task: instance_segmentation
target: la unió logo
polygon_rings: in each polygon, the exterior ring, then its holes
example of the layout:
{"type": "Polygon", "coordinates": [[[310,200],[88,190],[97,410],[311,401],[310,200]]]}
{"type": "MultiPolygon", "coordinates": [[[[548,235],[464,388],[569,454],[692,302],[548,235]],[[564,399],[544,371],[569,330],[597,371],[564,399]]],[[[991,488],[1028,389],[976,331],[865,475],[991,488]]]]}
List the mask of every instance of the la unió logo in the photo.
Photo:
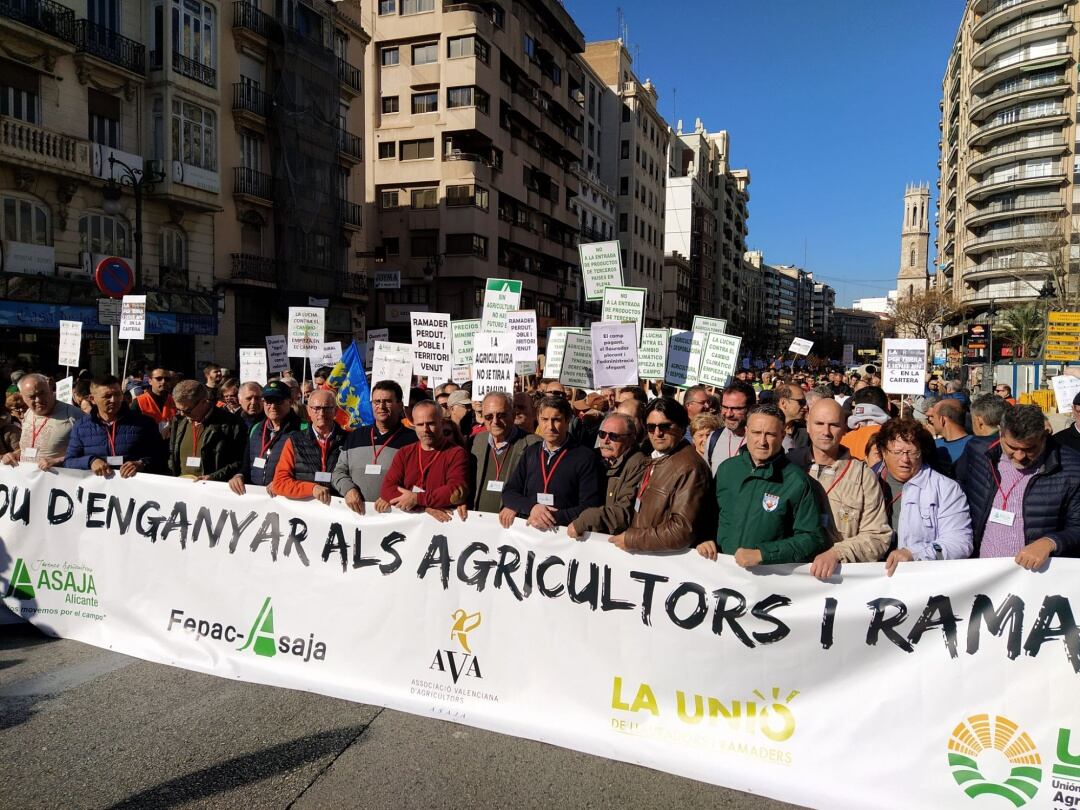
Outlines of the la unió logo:
{"type": "Polygon", "coordinates": [[[1035,798],[1043,778],[1042,759],[1031,737],[1013,721],[1000,715],[976,714],[967,718],[956,726],[948,742],[948,761],[954,779],[969,797],[974,799],[987,794],[1003,797],[1018,808],[1035,798]]]}
{"type": "Polygon", "coordinates": [[[479,660],[473,653],[468,640],[468,634],[480,625],[482,618],[480,612],[470,614],[463,609],[458,608],[451,616],[453,623],[451,627],[450,637],[461,649],[438,649],[428,669],[450,674],[454,685],[463,677],[482,678],[479,660]]]}

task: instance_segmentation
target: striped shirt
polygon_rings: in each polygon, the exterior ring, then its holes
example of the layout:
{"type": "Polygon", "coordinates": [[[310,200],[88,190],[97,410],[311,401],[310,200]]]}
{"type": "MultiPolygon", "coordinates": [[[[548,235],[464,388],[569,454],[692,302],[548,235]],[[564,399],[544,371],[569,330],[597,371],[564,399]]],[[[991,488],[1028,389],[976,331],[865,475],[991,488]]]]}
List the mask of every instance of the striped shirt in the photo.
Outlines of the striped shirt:
{"type": "Polygon", "coordinates": [[[979,554],[980,558],[1003,557],[1014,557],[1025,546],[1023,511],[1023,501],[1026,488],[1041,465],[1035,463],[1026,469],[1017,469],[1003,452],[997,466],[997,473],[994,477],[997,484],[997,489],[991,508],[1012,513],[1014,517],[1011,527],[988,519],[984,532],[979,554]]]}

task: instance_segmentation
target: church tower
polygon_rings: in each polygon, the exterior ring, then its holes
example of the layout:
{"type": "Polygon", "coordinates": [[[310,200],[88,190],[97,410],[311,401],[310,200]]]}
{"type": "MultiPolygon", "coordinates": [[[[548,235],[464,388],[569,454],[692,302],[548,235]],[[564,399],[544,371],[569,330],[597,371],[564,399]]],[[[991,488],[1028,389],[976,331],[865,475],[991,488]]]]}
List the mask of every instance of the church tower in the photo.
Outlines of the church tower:
{"type": "Polygon", "coordinates": [[[901,250],[899,272],[897,278],[897,293],[898,299],[925,292],[929,285],[929,235],[930,193],[929,184],[907,185],[904,196],[904,217],[901,235],[901,250]]]}

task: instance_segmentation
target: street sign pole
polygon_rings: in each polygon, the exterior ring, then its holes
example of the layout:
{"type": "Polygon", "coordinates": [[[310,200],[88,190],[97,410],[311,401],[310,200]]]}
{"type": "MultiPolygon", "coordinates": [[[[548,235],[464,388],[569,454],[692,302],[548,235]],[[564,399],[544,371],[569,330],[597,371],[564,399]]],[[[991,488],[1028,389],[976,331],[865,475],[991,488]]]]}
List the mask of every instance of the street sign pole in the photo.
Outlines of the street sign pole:
{"type": "Polygon", "coordinates": [[[109,326],[110,332],[110,374],[115,377],[117,374],[117,357],[118,351],[117,326],[113,324],[109,326]]]}

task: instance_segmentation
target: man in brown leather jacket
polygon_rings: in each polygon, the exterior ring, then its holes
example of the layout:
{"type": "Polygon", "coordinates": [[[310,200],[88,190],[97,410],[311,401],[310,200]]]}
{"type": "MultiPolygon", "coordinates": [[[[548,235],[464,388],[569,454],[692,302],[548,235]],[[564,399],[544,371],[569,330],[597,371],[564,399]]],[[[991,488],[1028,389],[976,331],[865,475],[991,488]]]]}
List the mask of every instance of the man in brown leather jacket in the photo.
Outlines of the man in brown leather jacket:
{"type": "Polygon", "coordinates": [[[646,414],[646,426],[653,448],[651,462],[646,469],[638,490],[635,514],[630,526],[624,533],[612,536],[609,541],[625,550],[657,551],[684,548],[713,537],[716,530],[716,511],[709,468],[684,436],[689,420],[686,409],[671,397],[660,397],[650,402],[646,414]]]}
{"type": "Polygon", "coordinates": [[[635,502],[648,460],[637,448],[637,426],[633,418],[621,413],[612,413],[605,418],[598,432],[598,447],[606,475],[605,503],[601,506],[591,507],[583,511],[567,528],[567,536],[573,539],[580,538],[584,533],[593,531],[611,534],[625,531],[633,518],[635,502]]]}

